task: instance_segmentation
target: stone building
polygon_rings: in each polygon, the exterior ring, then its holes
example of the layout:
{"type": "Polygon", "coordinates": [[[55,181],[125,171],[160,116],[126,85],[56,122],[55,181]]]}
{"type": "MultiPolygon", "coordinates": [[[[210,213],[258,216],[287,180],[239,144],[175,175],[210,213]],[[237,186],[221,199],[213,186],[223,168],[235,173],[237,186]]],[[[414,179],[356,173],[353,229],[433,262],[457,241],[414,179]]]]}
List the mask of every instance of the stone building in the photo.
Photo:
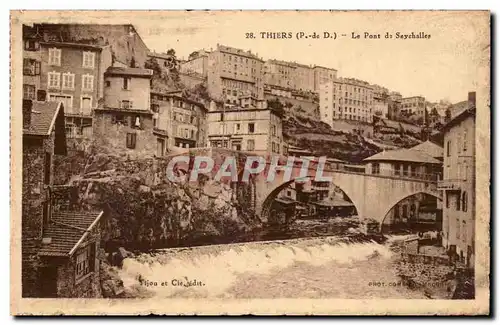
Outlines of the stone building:
{"type": "Polygon", "coordinates": [[[337,71],[336,69],[319,66],[315,66],[311,69],[313,70],[314,80],[314,91],[318,93],[320,92],[320,89],[322,85],[327,83],[332,82],[337,79],[337,71]]]}
{"type": "Polygon", "coordinates": [[[425,124],[426,114],[426,101],[425,97],[421,96],[415,96],[411,97],[402,98],[401,103],[400,116],[405,117],[411,121],[421,125],[425,124]]]}
{"type": "Polygon", "coordinates": [[[158,138],[157,156],[161,156],[165,154],[167,148],[177,147],[184,148],[202,147],[206,146],[206,138],[207,134],[206,125],[206,114],[207,110],[203,104],[183,97],[175,93],[169,93],[151,92],[151,107],[154,114],[153,120],[154,124],[154,132],[158,138]]]}
{"type": "Polygon", "coordinates": [[[41,42],[40,46],[42,66],[40,81],[40,91],[46,91],[46,101],[63,102],[65,109],[67,137],[72,139],[79,138],[92,138],[92,117],[93,109],[97,107],[98,102],[103,99],[103,76],[105,69],[111,65],[112,58],[109,46],[99,46],[75,43],[41,42]]]}
{"type": "Polygon", "coordinates": [[[113,152],[122,153],[132,156],[152,156],[156,153],[157,140],[153,133],[153,114],[150,104],[150,85],[153,71],[147,69],[133,68],[109,67],[104,74],[105,83],[104,92],[104,104],[94,110],[94,120],[93,129],[96,144],[113,152]]]}
{"type": "Polygon", "coordinates": [[[134,26],[130,24],[49,24],[43,23],[30,26],[26,26],[32,31],[31,35],[39,35],[44,42],[75,43],[100,46],[109,46],[112,56],[113,65],[120,65],[126,67],[144,67],[149,51],[147,46],[137,32],[134,26]]]}
{"type": "Polygon", "coordinates": [[[449,121],[444,127],[444,171],[443,180],[439,183],[439,187],[443,192],[443,246],[453,254],[457,254],[460,261],[464,264],[472,268],[474,267],[475,243],[475,160],[475,123],[476,101],[475,92],[470,92],[468,100],[468,104],[463,111],[449,121]]]}
{"type": "Polygon", "coordinates": [[[329,81],[321,85],[319,93],[320,101],[320,116],[322,121],[332,126],[333,120],[342,119],[371,123],[373,119],[373,87],[366,82],[350,78],[341,78],[334,81],[329,81]]]}
{"type": "Polygon", "coordinates": [[[98,254],[100,237],[99,222],[103,212],[77,211],[72,204],[73,200],[60,200],[65,197],[70,197],[73,192],[53,185],[54,176],[54,155],[66,155],[64,108],[63,103],[45,102],[33,102],[26,99],[23,103],[23,168],[22,219],[22,297],[100,297],[99,266],[98,254]]]}
{"type": "Polygon", "coordinates": [[[208,73],[208,57],[210,52],[204,50],[200,50],[195,52],[194,51],[195,55],[191,56],[187,61],[183,62],[180,66],[180,72],[186,74],[194,74],[202,76],[204,78],[206,78],[208,73]]]}
{"type": "Polygon", "coordinates": [[[207,134],[210,147],[220,147],[238,150],[256,152],[264,154],[286,154],[286,144],[283,140],[282,129],[282,120],[272,109],[240,109],[226,110],[208,111],[207,116],[208,129],[207,134]]]}
{"type": "Polygon", "coordinates": [[[263,70],[264,62],[257,55],[247,51],[217,44],[217,49],[208,54],[208,59],[207,88],[211,97],[226,103],[238,104],[239,96],[245,92],[249,92],[252,98],[256,100],[262,100],[264,97],[264,74],[263,70]]]}

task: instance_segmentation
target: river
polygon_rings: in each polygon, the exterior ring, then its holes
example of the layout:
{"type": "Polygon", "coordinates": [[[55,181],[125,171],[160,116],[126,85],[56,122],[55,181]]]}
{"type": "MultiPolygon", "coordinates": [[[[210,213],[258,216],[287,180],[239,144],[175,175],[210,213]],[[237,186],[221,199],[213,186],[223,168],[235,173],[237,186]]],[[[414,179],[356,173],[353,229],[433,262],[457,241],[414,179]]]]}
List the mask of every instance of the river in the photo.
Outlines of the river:
{"type": "Polygon", "coordinates": [[[125,259],[119,273],[128,297],[225,298],[350,298],[354,299],[369,298],[407,298],[423,299],[427,298],[420,292],[411,290],[401,284],[392,264],[395,254],[390,247],[390,243],[394,238],[382,245],[373,241],[363,242],[346,242],[344,237],[331,236],[325,237],[280,240],[157,250],[150,253],[143,253],[131,258],[125,259]]]}

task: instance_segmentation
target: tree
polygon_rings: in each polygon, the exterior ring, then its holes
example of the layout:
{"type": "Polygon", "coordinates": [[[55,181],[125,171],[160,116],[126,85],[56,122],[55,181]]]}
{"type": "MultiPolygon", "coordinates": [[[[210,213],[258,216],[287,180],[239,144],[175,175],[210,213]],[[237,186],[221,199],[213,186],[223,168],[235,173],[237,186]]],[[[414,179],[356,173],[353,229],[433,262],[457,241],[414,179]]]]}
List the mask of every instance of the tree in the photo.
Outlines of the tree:
{"type": "Polygon", "coordinates": [[[167,52],[167,55],[174,56],[172,57],[176,58],[176,54],[175,50],[171,48],[171,50],[170,48],[167,52]]]}
{"type": "Polygon", "coordinates": [[[279,99],[275,98],[267,101],[268,105],[268,107],[272,109],[276,114],[282,117],[285,113],[284,106],[279,99]]]}
{"type": "Polygon", "coordinates": [[[146,69],[150,69],[153,70],[153,76],[156,78],[160,78],[162,73],[162,70],[159,64],[155,58],[151,57],[146,60],[144,66],[146,69]]]}

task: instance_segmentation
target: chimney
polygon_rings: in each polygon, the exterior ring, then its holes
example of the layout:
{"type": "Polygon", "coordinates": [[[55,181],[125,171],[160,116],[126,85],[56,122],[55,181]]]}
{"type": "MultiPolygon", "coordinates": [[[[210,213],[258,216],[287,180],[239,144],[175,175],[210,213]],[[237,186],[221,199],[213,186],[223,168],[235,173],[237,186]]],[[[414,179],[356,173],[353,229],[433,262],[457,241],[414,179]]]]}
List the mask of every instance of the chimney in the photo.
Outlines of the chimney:
{"type": "Polygon", "coordinates": [[[469,92],[468,95],[468,107],[466,107],[470,110],[472,110],[476,108],[476,92],[469,92]]]}
{"type": "Polygon", "coordinates": [[[33,102],[32,100],[28,100],[24,99],[23,102],[23,129],[28,129],[31,123],[31,117],[33,102]]]}

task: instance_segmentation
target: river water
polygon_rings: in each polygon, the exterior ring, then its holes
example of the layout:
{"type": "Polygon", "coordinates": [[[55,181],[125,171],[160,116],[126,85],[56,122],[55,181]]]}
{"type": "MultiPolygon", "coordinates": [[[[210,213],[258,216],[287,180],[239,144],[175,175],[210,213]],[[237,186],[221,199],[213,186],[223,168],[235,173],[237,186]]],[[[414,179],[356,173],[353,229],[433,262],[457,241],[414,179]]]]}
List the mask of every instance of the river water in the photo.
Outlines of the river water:
{"type": "Polygon", "coordinates": [[[307,238],[206,246],[157,250],[152,253],[145,253],[126,259],[119,273],[128,296],[138,297],[221,298],[405,298],[426,299],[421,292],[411,290],[402,285],[392,265],[395,254],[390,248],[390,243],[362,242],[346,243],[339,237],[332,237],[307,238]]]}

